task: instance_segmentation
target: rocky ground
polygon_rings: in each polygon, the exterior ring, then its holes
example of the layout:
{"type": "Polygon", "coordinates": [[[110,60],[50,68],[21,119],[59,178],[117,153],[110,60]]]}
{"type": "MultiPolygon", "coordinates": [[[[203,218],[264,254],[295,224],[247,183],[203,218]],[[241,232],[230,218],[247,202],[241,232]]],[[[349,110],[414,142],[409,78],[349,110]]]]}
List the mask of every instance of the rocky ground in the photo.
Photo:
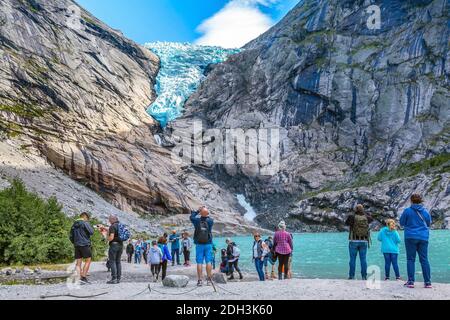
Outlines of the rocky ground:
{"type": "MultiPolygon", "coordinates": [[[[403,282],[381,282],[379,289],[368,289],[365,281],[330,280],[308,279],[294,279],[281,282],[276,280],[263,282],[256,281],[256,276],[245,274],[246,280],[216,285],[217,292],[210,286],[196,287],[195,274],[195,268],[175,267],[169,267],[168,274],[188,275],[191,279],[186,288],[166,288],[160,283],[151,283],[148,267],[144,265],[124,264],[124,279],[122,283],[113,286],[105,284],[108,274],[103,263],[93,263],[90,277],[92,284],[71,289],[64,283],[60,284],[28,286],[23,285],[11,286],[0,285],[0,299],[24,299],[39,300],[46,296],[71,294],[75,296],[81,296],[102,294],[103,295],[88,299],[127,300],[164,300],[168,299],[187,300],[299,300],[307,299],[318,300],[422,300],[426,299],[445,300],[450,297],[450,284],[434,284],[434,289],[423,289],[419,283],[416,289],[408,289],[403,287],[403,282]],[[148,291],[148,283],[153,291],[148,291]]],[[[47,299],[79,299],[75,297],[61,296],[47,299]]]]}

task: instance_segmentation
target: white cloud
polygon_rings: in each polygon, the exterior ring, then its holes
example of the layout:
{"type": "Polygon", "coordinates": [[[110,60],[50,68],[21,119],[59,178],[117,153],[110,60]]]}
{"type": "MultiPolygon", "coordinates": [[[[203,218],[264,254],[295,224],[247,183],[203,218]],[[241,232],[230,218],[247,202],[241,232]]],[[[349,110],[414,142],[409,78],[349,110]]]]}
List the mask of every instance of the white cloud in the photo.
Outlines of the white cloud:
{"type": "Polygon", "coordinates": [[[254,39],[269,29],[274,23],[271,18],[260,11],[259,6],[270,6],[280,0],[231,0],[227,5],[214,15],[201,23],[196,30],[203,34],[200,38],[195,41],[196,44],[205,45],[221,46],[227,48],[236,48],[241,47],[250,41],[254,39]]]}

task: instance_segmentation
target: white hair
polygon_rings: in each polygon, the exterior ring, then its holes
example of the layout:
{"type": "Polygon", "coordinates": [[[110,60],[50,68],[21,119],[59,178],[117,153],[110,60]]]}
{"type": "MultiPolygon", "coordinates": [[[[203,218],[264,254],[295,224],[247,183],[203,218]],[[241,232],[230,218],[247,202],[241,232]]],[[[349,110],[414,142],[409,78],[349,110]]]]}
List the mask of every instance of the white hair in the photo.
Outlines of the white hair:
{"type": "Polygon", "coordinates": [[[283,221],[282,221],[278,224],[278,228],[285,230],[286,228],[286,223],[283,221]]]}

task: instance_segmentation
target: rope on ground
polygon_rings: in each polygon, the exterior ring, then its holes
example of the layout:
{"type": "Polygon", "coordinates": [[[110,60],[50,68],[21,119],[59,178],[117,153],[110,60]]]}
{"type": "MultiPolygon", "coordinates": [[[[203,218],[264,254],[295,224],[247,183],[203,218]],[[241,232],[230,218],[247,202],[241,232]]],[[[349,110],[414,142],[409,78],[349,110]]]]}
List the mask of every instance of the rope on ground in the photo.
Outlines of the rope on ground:
{"type": "Polygon", "coordinates": [[[238,293],[236,293],[228,290],[222,287],[217,284],[215,284],[218,288],[224,291],[233,295],[241,295],[238,293]]]}
{"type": "Polygon", "coordinates": [[[92,298],[108,294],[110,292],[102,292],[102,293],[91,295],[82,296],[70,294],[49,295],[41,295],[40,298],[43,299],[52,298],[65,297],[69,297],[73,298],[82,299],[92,298]]]}

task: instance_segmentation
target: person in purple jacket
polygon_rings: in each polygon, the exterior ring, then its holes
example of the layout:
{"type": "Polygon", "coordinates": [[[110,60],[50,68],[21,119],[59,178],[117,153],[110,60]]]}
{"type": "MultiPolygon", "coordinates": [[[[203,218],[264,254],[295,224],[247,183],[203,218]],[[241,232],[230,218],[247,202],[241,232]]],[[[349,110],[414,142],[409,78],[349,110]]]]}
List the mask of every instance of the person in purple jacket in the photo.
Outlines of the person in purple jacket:
{"type": "Polygon", "coordinates": [[[408,279],[405,285],[409,288],[414,288],[415,276],[415,264],[416,254],[418,254],[424,280],[425,288],[432,288],[431,279],[431,270],[428,258],[428,251],[429,231],[432,221],[431,216],[427,210],[422,206],[423,200],[420,194],[414,194],[410,197],[412,205],[408,208],[406,208],[400,218],[400,224],[405,230],[404,234],[407,259],[407,267],[408,279]]]}
{"type": "Polygon", "coordinates": [[[289,257],[291,256],[293,249],[293,243],[291,234],[286,231],[286,225],[284,221],[281,221],[278,226],[279,230],[275,232],[274,239],[274,251],[277,256],[279,261],[278,272],[278,276],[279,280],[283,280],[283,271],[284,273],[284,279],[288,279],[289,269],[289,257]]]}

